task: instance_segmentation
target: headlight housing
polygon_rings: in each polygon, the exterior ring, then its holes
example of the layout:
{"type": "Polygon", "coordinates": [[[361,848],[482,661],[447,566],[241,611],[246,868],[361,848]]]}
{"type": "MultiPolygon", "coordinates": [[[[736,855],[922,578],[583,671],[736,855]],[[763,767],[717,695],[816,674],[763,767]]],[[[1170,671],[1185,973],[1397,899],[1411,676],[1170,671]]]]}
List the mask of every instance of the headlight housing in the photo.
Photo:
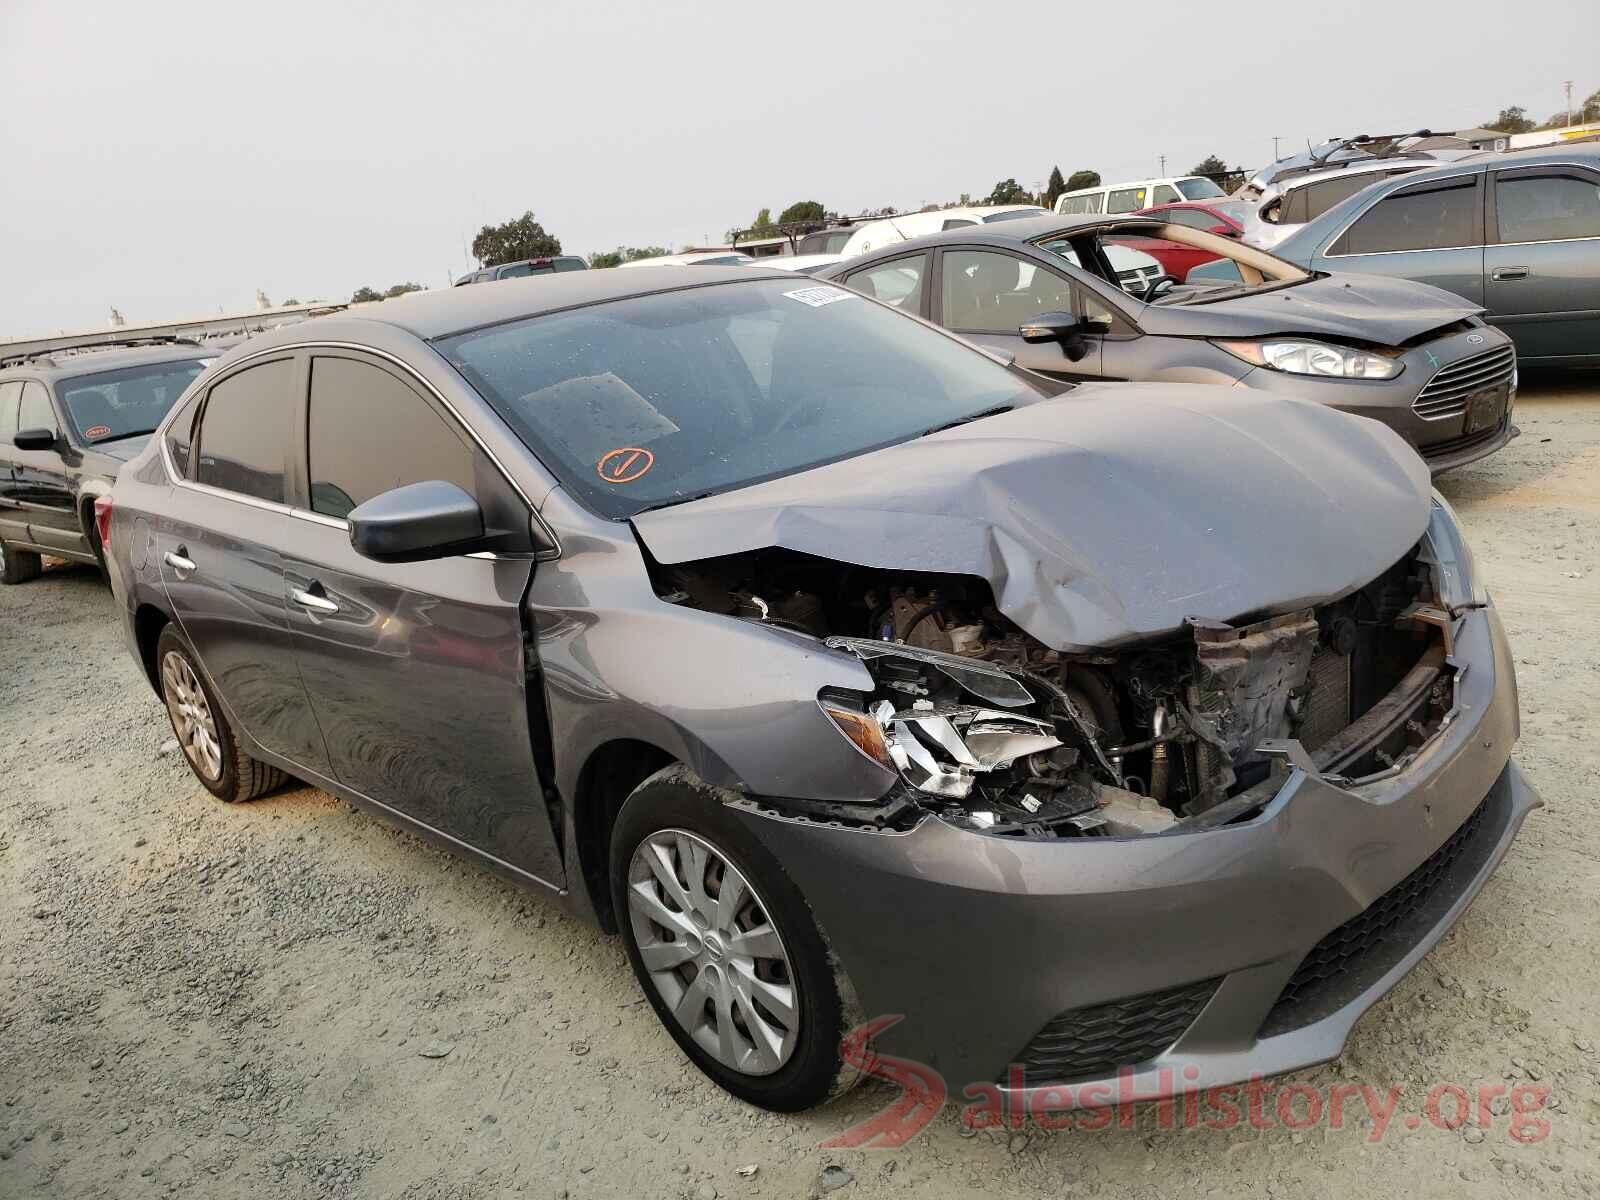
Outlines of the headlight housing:
{"type": "Polygon", "coordinates": [[[1255,365],[1293,374],[1350,379],[1392,379],[1402,372],[1404,365],[1394,358],[1349,347],[1297,339],[1264,339],[1260,340],[1227,340],[1214,343],[1231,354],[1255,365]]]}
{"type": "Polygon", "coordinates": [[[1430,519],[1425,539],[1437,577],[1440,598],[1451,610],[1487,604],[1487,593],[1478,580],[1473,554],[1462,535],[1456,514],[1447,501],[1435,490],[1430,519]]]}

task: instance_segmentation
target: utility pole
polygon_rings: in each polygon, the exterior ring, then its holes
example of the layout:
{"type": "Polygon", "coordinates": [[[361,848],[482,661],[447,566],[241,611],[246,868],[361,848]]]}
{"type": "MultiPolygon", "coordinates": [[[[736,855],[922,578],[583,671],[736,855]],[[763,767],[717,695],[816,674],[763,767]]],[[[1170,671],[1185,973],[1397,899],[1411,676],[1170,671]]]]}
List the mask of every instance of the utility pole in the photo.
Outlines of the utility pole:
{"type": "Polygon", "coordinates": [[[1573,80],[1564,81],[1564,86],[1566,98],[1567,119],[1566,123],[1569,128],[1573,125],[1572,96],[1573,80]]]}
{"type": "Polygon", "coordinates": [[[1159,155],[1159,165],[1158,177],[1165,177],[1165,169],[1166,155],[1159,155]]]}
{"type": "Polygon", "coordinates": [[[1279,160],[1279,149],[1280,135],[1274,135],[1272,140],[1274,144],[1273,155],[1273,163],[1279,160]]]}

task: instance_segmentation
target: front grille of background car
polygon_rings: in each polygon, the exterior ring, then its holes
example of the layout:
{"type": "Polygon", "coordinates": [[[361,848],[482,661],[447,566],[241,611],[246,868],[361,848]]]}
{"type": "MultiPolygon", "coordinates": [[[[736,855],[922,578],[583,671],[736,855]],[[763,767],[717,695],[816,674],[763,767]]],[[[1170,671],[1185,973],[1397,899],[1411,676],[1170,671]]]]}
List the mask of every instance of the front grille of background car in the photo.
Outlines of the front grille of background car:
{"type": "Polygon", "coordinates": [[[1118,273],[1118,278],[1124,291],[1136,287],[1142,290],[1147,283],[1161,274],[1159,266],[1153,267],[1144,267],[1132,269],[1118,273]]]}
{"type": "Polygon", "coordinates": [[[1257,1036],[1267,1037],[1304,1027],[1343,1007],[1394,966],[1442,916],[1489,856],[1503,822],[1488,819],[1497,793],[1492,791],[1433,855],[1368,907],[1319,941],[1300,963],[1267,1016],[1257,1036]]]}
{"type": "Polygon", "coordinates": [[[1172,1046],[1194,1021],[1222,981],[1216,977],[1172,988],[1063,1012],[1050,1020],[1013,1061],[1022,1067],[1025,1087],[1114,1076],[1121,1067],[1135,1068],[1150,1061],[1172,1046]]]}
{"type": "Polygon", "coordinates": [[[1509,381],[1516,367],[1515,350],[1507,344],[1442,368],[1430,379],[1412,403],[1413,410],[1425,419],[1436,420],[1463,415],[1469,396],[1509,381]]]}

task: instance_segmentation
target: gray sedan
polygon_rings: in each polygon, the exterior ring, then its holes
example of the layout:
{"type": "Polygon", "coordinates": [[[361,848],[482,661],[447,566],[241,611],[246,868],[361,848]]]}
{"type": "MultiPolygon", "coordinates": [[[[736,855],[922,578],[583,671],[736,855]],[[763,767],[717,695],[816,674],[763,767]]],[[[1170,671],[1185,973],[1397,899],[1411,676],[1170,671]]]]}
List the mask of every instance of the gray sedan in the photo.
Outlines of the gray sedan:
{"type": "Polygon", "coordinates": [[[1449,508],[1430,492],[1424,464],[1383,425],[1263,393],[1188,385],[1085,385],[1059,394],[934,327],[837,286],[754,267],[589,272],[413,295],[256,337],[202,374],[117,482],[107,510],[109,571],[131,652],[163,703],[198,783],[225,802],[258,798],[292,774],[447,845],[620,935],[644,995],[687,1057],[735,1096],[778,1110],[815,1105],[853,1081],[840,1038],[868,1019],[883,1051],[927,1062],[952,1087],[1003,1080],[1018,1098],[1089,1104],[1124,1073],[1142,1093],[1176,1077],[1198,1089],[1337,1055],[1353,1023],[1443,936],[1482,887],[1537,799],[1510,756],[1519,723],[1511,652],[1449,508]]]}
{"type": "Polygon", "coordinates": [[[1002,354],[1026,369],[1058,379],[1202,382],[1239,386],[1317,402],[1384,422],[1417,448],[1435,474],[1503,448],[1518,432],[1511,421],[1517,381],[1515,353],[1508,338],[1482,321],[1477,307],[1437,288],[1389,277],[1313,274],[1272,254],[1205,231],[1150,217],[1048,217],[944,232],[839,263],[816,273],[915,313],[1002,354]],[[1104,254],[1115,243],[1143,249],[1189,272],[1187,284],[1163,275],[1129,296],[1104,254]],[[1221,266],[1233,280],[1201,279],[1221,266]],[[1209,255],[1215,262],[1189,269],[1189,262],[1209,255]]]}
{"type": "Polygon", "coordinates": [[[1312,221],[1275,248],[1275,253],[1312,270],[1377,274],[1434,285],[1460,296],[1513,338],[1519,358],[1528,364],[1600,365],[1600,145],[1589,143],[1485,156],[1403,176],[1368,188],[1312,221]]]}

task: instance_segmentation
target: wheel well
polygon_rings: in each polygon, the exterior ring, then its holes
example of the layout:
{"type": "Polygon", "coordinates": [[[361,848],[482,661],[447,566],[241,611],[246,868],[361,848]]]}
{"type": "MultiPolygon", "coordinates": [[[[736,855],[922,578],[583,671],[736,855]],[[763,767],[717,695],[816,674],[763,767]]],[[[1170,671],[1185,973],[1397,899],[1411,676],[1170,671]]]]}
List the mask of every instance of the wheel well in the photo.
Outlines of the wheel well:
{"type": "Polygon", "coordinates": [[[609,873],[610,839],[622,804],[641,781],[674,761],[671,755],[648,743],[632,739],[607,743],[592,754],[579,777],[574,821],[579,861],[596,915],[603,929],[615,933],[617,926],[611,900],[609,873]]]}
{"type": "Polygon", "coordinates": [[[161,694],[157,664],[157,647],[161,632],[169,620],[168,616],[154,605],[143,604],[135,611],[134,626],[139,655],[149,681],[159,698],[161,694]]]}

